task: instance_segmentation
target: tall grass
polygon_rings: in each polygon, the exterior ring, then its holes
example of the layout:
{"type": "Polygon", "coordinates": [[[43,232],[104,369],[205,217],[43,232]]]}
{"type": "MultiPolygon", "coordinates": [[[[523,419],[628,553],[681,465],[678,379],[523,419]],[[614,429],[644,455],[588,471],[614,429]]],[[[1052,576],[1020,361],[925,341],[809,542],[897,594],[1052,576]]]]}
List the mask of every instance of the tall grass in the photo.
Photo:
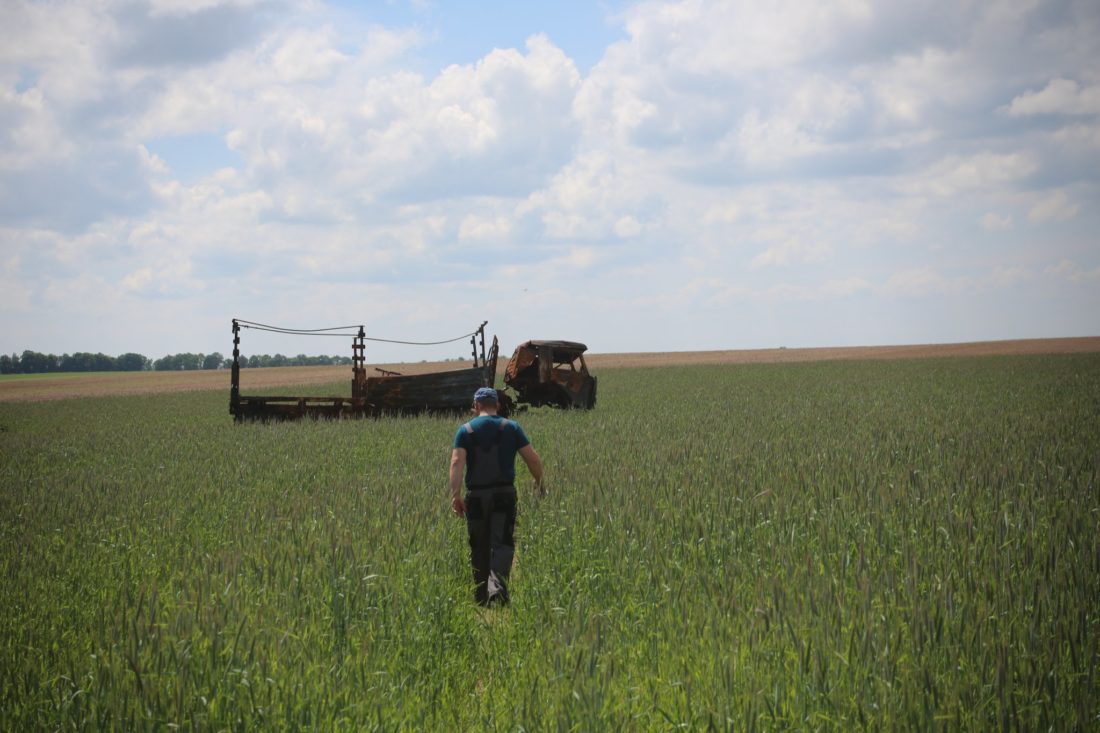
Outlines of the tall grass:
{"type": "Polygon", "coordinates": [[[1090,355],[609,371],[601,374],[600,405],[592,412],[533,411],[519,417],[547,464],[551,494],[537,501],[521,479],[519,548],[510,609],[482,613],[472,603],[463,524],[447,512],[445,467],[457,420],[441,418],[233,425],[222,392],[0,405],[0,729],[268,728],[494,730],[693,729],[1096,729],[1100,724],[1097,670],[1100,650],[1100,357],[1090,355]]]}

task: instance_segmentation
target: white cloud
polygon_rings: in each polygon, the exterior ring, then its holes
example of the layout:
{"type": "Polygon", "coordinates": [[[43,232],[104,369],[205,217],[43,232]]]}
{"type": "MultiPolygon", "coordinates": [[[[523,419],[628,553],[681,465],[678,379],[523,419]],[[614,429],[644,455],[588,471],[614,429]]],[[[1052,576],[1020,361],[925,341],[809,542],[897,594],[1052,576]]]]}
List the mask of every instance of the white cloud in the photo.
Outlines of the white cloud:
{"type": "Polygon", "coordinates": [[[632,216],[626,215],[619,218],[616,222],[614,228],[615,234],[623,238],[627,238],[637,236],[642,230],[642,225],[632,216]]]}
{"type": "Polygon", "coordinates": [[[562,267],[570,269],[586,269],[591,267],[596,261],[596,253],[592,248],[584,247],[572,247],[566,255],[549,261],[550,265],[562,267]]]}
{"type": "MultiPolygon", "coordinates": [[[[832,245],[824,240],[804,239],[796,235],[783,238],[775,244],[756,255],[750,263],[753,268],[790,264],[794,262],[813,263],[824,261],[834,251],[832,245]]],[[[779,232],[764,231],[763,235],[767,239],[779,234],[779,232]]]]}
{"type": "Polygon", "coordinates": [[[19,254],[11,253],[0,260],[0,289],[4,294],[4,309],[14,314],[31,310],[31,290],[27,284],[22,264],[22,259],[19,254]]]}
{"type": "Polygon", "coordinates": [[[818,292],[815,288],[805,285],[787,283],[783,282],[769,287],[764,291],[763,296],[768,300],[783,302],[802,302],[813,301],[817,299],[818,292]]]}
{"type": "Polygon", "coordinates": [[[238,54],[215,66],[190,70],[177,77],[137,125],[141,135],[174,135],[228,128],[226,147],[240,154],[250,175],[270,189],[292,188],[304,177],[309,177],[311,194],[321,188],[340,198],[366,200],[395,188],[420,192],[442,189],[449,196],[476,188],[505,189],[517,183],[535,183],[565,161],[574,127],[570,106],[579,75],[571,61],[542,35],[529,39],[526,55],[513,49],[494,50],[476,64],[446,67],[432,80],[405,71],[383,72],[396,57],[423,42],[416,34],[372,28],[358,52],[344,50],[341,37],[330,27],[281,31],[263,45],[238,54]]]}
{"type": "Polygon", "coordinates": [[[893,273],[879,289],[884,294],[889,296],[912,297],[921,297],[958,292],[967,288],[972,284],[972,279],[965,277],[948,278],[933,267],[924,267],[893,273]]]}
{"type": "Polygon", "coordinates": [[[104,78],[103,46],[118,40],[117,28],[110,13],[93,3],[44,4],[16,0],[4,6],[4,23],[0,25],[0,66],[4,71],[5,81],[13,84],[20,68],[34,70],[33,85],[51,105],[69,106],[93,101],[101,95],[108,80],[104,78]]]}
{"type": "Polygon", "coordinates": [[[122,279],[122,284],[125,290],[132,292],[141,293],[147,291],[153,282],[153,270],[149,267],[142,267],[126,276],[122,279]]]}
{"type": "Polygon", "coordinates": [[[1039,115],[1100,115],[1100,85],[1082,86],[1073,80],[1062,78],[1052,79],[1040,92],[1029,91],[1014,98],[1007,108],[1008,115],[1016,117],[1039,115]]]}
{"type": "Polygon", "coordinates": [[[1064,259],[1054,265],[1048,266],[1045,270],[1046,275],[1075,284],[1095,283],[1100,282],[1100,267],[1095,267],[1090,270],[1069,259],[1064,259]]]}
{"type": "Polygon", "coordinates": [[[752,259],[751,264],[752,268],[757,268],[787,264],[789,260],[789,252],[798,248],[797,242],[791,242],[783,245],[774,246],[766,249],[758,254],[752,259]]]}
{"type": "Polygon", "coordinates": [[[623,237],[635,236],[642,231],[647,217],[645,207],[647,198],[653,196],[647,188],[650,184],[648,172],[638,167],[636,163],[616,159],[604,152],[580,155],[554,175],[546,187],[532,194],[517,208],[520,215],[538,215],[548,237],[556,239],[591,239],[610,236],[623,237]]]}
{"type": "Polygon", "coordinates": [[[149,0],[151,16],[183,16],[221,6],[230,6],[251,7],[259,4],[260,0],[149,0]]]}
{"type": "Polygon", "coordinates": [[[56,117],[51,111],[41,89],[33,88],[20,93],[9,89],[0,90],[0,113],[8,122],[5,130],[0,130],[0,166],[10,169],[20,169],[67,157],[75,152],[75,141],[67,140],[56,117]]]}
{"type": "Polygon", "coordinates": [[[845,297],[853,295],[857,293],[870,290],[871,285],[868,281],[861,277],[851,277],[847,278],[827,281],[819,288],[824,295],[836,297],[845,297]]]}
{"type": "Polygon", "coordinates": [[[458,236],[460,240],[474,239],[479,240],[500,240],[506,238],[511,231],[511,223],[506,217],[500,216],[492,218],[485,218],[474,215],[466,216],[459,226],[458,236]]]}
{"type": "Polygon", "coordinates": [[[935,47],[926,47],[918,53],[904,54],[876,63],[863,66],[856,70],[856,76],[867,83],[877,104],[879,124],[909,127],[923,124],[937,106],[943,104],[955,105],[964,100],[970,90],[971,78],[965,71],[966,61],[958,54],[935,47]]]}
{"type": "Polygon", "coordinates": [[[279,79],[285,82],[318,81],[330,76],[340,64],[348,63],[348,56],[336,49],[338,38],[332,26],[316,30],[304,30],[291,33],[271,56],[271,65],[279,79]]]}
{"type": "Polygon", "coordinates": [[[845,278],[830,280],[817,284],[800,284],[781,282],[756,292],[741,294],[752,299],[767,301],[798,302],[815,302],[821,304],[830,301],[842,300],[857,294],[871,292],[874,288],[868,281],[860,277],[845,278]]]}
{"type": "Polygon", "coordinates": [[[751,163],[767,165],[794,157],[809,155],[823,150],[823,146],[804,130],[800,126],[795,119],[782,116],[771,119],[762,119],[756,110],[750,110],[741,120],[739,128],[731,141],[740,154],[751,163]]]}
{"type": "Polygon", "coordinates": [[[575,282],[580,278],[584,277],[586,272],[594,268],[600,260],[600,255],[594,248],[582,246],[571,246],[563,253],[546,259],[535,264],[522,264],[500,265],[494,268],[495,277],[494,282],[508,282],[523,283],[525,287],[544,294],[549,290],[557,291],[557,285],[564,281],[575,282]]]}
{"type": "Polygon", "coordinates": [[[1028,212],[1028,219],[1036,224],[1049,221],[1064,221],[1074,218],[1079,210],[1079,206],[1071,200],[1064,191],[1055,191],[1043,196],[1031,206],[1028,212]]]}
{"type": "Polygon", "coordinates": [[[738,220],[741,215],[741,208],[736,202],[723,202],[709,207],[706,211],[703,218],[703,222],[708,225],[717,224],[732,224],[738,220]]]}
{"type": "Polygon", "coordinates": [[[1013,219],[1011,215],[1007,214],[1000,214],[992,212],[987,212],[981,216],[980,223],[983,229],[992,232],[1003,231],[1011,229],[1013,225],[1013,219]]]}
{"type": "Polygon", "coordinates": [[[52,312],[75,311],[99,315],[113,312],[123,301],[123,296],[113,283],[96,274],[90,273],[82,273],[72,277],[62,278],[48,278],[37,294],[39,306],[52,312]]]}
{"type": "Polygon", "coordinates": [[[1038,165],[1030,154],[1022,153],[1000,154],[986,152],[968,156],[949,155],[922,172],[920,176],[901,184],[902,190],[913,193],[949,197],[968,191],[979,190],[985,191],[1006,186],[1027,177],[1037,170],[1038,165]]]}
{"type": "Polygon", "coordinates": [[[189,258],[171,250],[166,251],[162,249],[152,256],[152,265],[137,268],[120,279],[121,291],[131,295],[152,295],[160,297],[184,298],[198,296],[208,289],[204,282],[194,277],[193,265],[189,258]]]}
{"type": "Polygon", "coordinates": [[[672,69],[688,73],[703,74],[720,71],[754,72],[785,67],[816,55],[836,41],[846,29],[863,27],[872,12],[869,4],[858,0],[814,6],[791,0],[763,4],[745,1],[714,3],[689,0],[682,2],[641,4],[627,11],[626,28],[632,39],[633,49],[647,57],[667,59],[672,69]]]}
{"type": "Polygon", "coordinates": [[[1033,278],[1033,274],[1029,269],[1018,266],[997,266],[993,272],[989,277],[989,281],[996,286],[1003,288],[1009,288],[1021,283],[1029,281],[1033,278]]]}
{"type": "Polygon", "coordinates": [[[1074,124],[1059,129],[1053,135],[1054,139],[1060,143],[1072,149],[1080,149],[1089,151],[1100,150],[1100,125],[1074,124]]]}
{"type": "Polygon", "coordinates": [[[818,57],[839,51],[838,39],[863,27],[871,15],[865,2],[841,3],[810,10],[803,4],[715,3],[689,1],[674,3],[641,3],[626,12],[626,27],[631,39],[613,46],[581,86],[574,109],[596,141],[655,150],[677,150],[680,164],[715,164],[715,143],[726,155],[756,164],[769,165],[829,148],[864,106],[864,91],[849,78],[816,72],[818,57]]]}

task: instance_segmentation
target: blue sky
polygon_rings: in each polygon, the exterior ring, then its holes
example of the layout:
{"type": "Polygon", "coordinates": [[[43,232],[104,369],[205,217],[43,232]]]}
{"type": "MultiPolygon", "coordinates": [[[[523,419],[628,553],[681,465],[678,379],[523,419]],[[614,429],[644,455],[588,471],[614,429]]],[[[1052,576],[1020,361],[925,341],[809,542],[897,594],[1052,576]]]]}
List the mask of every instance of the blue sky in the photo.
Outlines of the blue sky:
{"type": "MultiPolygon", "coordinates": [[[[877,2],[570,2],[550,4],[413,2],[327,3],[316,0],[103,0],[47,3],[14,1],[0,12],[0,351],[228,352],[232,316],[302,329],[363,322],[372,336],[430,341],[466,332],[486,319],[508,349],[526,338],[567,338],[606,352],[916,343],[1100,334],[1100,6],[1084,0],[897,3],[877,2]]],[[[350,351],[337,345],[248,334],[247,353],[350,351]]],[[[462,353],[378,346],[371,361],[416,360],[462,353]]]]}
{"type": "Polygon", "coordinates": [[[586,73],[601,59],[607,46],[626,37],[619,15],[629,4],[621,1],[591,2],[571,0],[549,3],[527,3],[502,0],[472,0],[468,2],[341,2],[332,4],[359,22],[377,23],[386,26],[418,29],[428,40],[413,63],[424,72],[433,74],[452,64],[474,64],[493,49],[522,48],[529,37],[536,34],[544,34],[569,56],[582,73],[586,73]]]}

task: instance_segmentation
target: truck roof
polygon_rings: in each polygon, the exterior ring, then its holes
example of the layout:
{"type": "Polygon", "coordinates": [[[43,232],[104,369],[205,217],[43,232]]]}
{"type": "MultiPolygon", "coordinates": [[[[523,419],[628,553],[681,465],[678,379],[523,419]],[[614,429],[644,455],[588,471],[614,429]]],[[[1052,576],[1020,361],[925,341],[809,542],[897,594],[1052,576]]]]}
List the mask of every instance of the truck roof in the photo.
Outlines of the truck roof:
{"type": "Polygon", "coordinates": [[[573,351],[581,353],[587,350],[587,346],[583,343],[560,340],[530,340],[521,344],[519,348],[530,346],[538,347],[547,346],[553,349],[559,349],[573,351]]]}

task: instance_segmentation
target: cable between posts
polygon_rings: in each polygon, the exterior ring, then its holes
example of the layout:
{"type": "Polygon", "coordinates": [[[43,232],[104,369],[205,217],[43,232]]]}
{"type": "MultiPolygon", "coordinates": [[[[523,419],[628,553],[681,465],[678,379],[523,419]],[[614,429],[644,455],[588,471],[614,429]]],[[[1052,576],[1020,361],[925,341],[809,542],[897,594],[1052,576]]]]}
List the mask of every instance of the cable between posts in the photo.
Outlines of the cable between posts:
{"type": "MultiPolygon", "coordinates": [[[[253,322],[241,319],[234,319],[242,328],[293,335],[318,336],[359,337],[359,330],[365,327],[361,324],[317,329],[292,329],[253,322]],[[355,328],[354,332],[348,331],[355,328]]],[[[474,331],[457,337],[440,341],[423,342],[388,339],[362,336],[367,341],[405,345],[426,346],[441,345],[461,341],[476,335],[479,331],[474,331]]]]}

